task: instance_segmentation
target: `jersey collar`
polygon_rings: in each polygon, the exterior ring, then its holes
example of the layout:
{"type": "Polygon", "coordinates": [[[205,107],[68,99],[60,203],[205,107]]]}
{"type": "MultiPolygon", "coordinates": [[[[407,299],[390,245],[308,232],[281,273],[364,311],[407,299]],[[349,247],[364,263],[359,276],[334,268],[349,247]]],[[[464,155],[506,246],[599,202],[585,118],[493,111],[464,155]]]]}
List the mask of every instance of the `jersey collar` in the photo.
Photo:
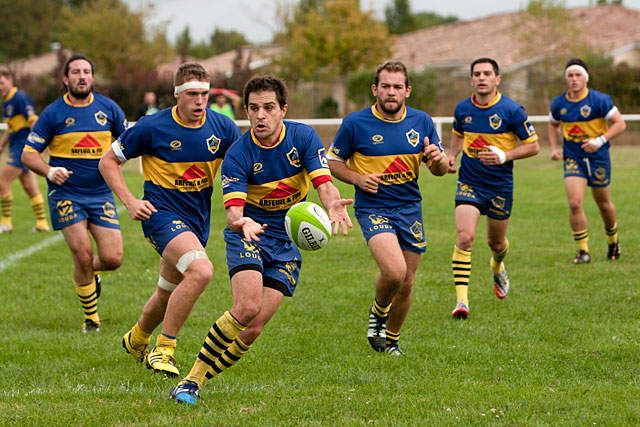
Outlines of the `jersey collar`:
{"type": "Polygon", "coordinates": [[[392,120],[384,118],[379,112],[376,107],[377,103],[371,107],[372,114],[377,118],[383,121],[391,123],[396,123],[400,122],[406,118],[407,111],[406,104],[404,110],[402,117],[396,120],[392,120]]]}
{"type": "Polygon", "coordinates": [[[171,111],[173,119],[181,126],[188,128],[198,128],[202,127],[205,121],[206,117],[206,108],[204,109],[204,113],[200,123],[194,126],[190,126],[184,123],[179,117],[177,113],[177,105],[173,106],[171,111]]]}
{"type": "Polygon", "coordinates": [[[9,101],[14,97],[18,90],[18,88],[14,86],[9,92],[4,99],[4,102],[8,102],[9,101]]]}
{"type": "Polygon", "coordinates": [[[571,99],[569,96],[569,91],[566,92],[565,96],[568,101],[574,103],[579,102],[586,98],[588,96],[589,92],[589,88],[587,87],[583,95],[581,96],[577,99],[571,99]]]}
{"type": "Polygon", "coordinates": [[[94,98],[94,95],[92,91],[89,95],[88,100],[85,104],[78,104],[80,105],[73,104],[69,98],[69,94],[68,92],[64,94],[63,98],[66,104],[67,104],[73,107],[85,107],[89,105],[93,102],[94,98]]]}
{"type": "Polygon", "coordinates": [[[261,143],[255,136],[253,130],[252,128],[251,130],[251,137],[254,143],[260,147],[262,148],[269,149],[275,148],[283,140],[285,135],[286,127],[285,123],[283,121],[282,125],[282,129],[277,141],[272,145],[270,146],[266,146],[261,143]]]}
{"type": "Polygon", "coordinates": [[[498,103],[500,100],[502,96],[500,92],[501,91],[497,91],[496,95],[487,105],[479,104],[476,100],[475,92],[471,98],[472,103],[477,107],[482,108],[488,108],[498,103]]]}

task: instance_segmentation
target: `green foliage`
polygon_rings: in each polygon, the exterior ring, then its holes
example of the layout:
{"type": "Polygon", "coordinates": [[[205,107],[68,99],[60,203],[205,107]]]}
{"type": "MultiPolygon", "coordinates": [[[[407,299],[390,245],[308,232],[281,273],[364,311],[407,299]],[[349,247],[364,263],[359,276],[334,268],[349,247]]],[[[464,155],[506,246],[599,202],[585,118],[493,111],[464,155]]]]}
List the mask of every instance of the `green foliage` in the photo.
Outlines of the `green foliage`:
{"type": "Polygon", "coordinates": [[[454,16],[442,16],[432,12],[422,12],[414,14],[411,11],[409,0],[393,0],[393,3],[385,8],[385,21],[391,34],[401,34],[438,25],[450,22],[454,22],[459,19],[454,16]]]}
{"type": "MultiPolygon", "coordinates": [[[[605,262],[606,240],[598,211],[589,194],[585,200],[586,215],[593,224],[590,239],[593,259],[590,265],[571,265],[575,249],[568,223],[561,162],[550,162],[548,150],[531,159],[516,161],[514,212],[509,224],[510,251],[505,261],[511,281],[511,294],[503,301],[493,295],[484,219],[479,222],[473,253],[470,289],[471,317],[464,322],[450,319],[455,300],[450,257],[456,236],[452,202],[456,186],[456,175],[435,178],[422,168],[420,176],[428,248],[417,269],[412,305],[399,342],[408,356],[394,359],[371,351],[366,338],[367,309],[372,300],[377,270],[356,223],[347,237],[335,236],[324,250],[304,253],[300,281],[293,298],[286,298],[250,351],[234,366],[204,385],[198,407],[179,406],[167,398],[170,389],[189,371],[212,323],[232,304],[223,243],[224,209],[218,184],[212,199],[212,232],[206,250],[215,268],[213,277],[178,336],[177,360],[182,377],[169,379],[151,373],[125,353],[120,344],[122,335],[134,324],[158,279],[158,256],[143,237],[139,224],[120,211],[126,260],[118,271],[103,273],[103,291],[98,305],[104,325],[98,335],[81,334],[82,313],[72,283],[72,260],[63,238],[23,259],[14,255],[61,233],[29,234],[33,219],[28,199],[17,181],[13,183],[15,231],[1,236],[0,361],[0,421],[7,426],[129,425],[320,426],[587,426],[631,426],[640,424],[639,381],[640,343],[634,311],[638,295],[637,261],[634,256],[640,246],[640,218],[637,214],[637,197],[640,178],[640,148],[613,146],[612,157],[616,179],[612,187],[624,252],[619,261],[605,262]]],[[[137,196],[141,194],[142,176],[125,171],[125,180],[137,196]]],[[[338,183],[342,195],[351,197],[354,187],[338,183]]],[[[318,202],[314,190],[310,201],[318,202]]],[[[45,193],[44,178],[38,178],[45,193]]]]}
{"type": "Polygon", "coordinates": [[[324,98],[318,106],[315,113],[315,117],[320,118],[335,118],[339,117],[338,110],[338,104],[336,100],[332,97],[329,96],[324,98]]]}
{"type": "Polygon", "coordinates": [[[31,54],[39,54],[49,51],[50,43],[54,41],[51,36],[51,31],[61,6],[61,0],[0,0],[0,6],[3,16],[0,27],[0,62],[22,58],[31,54]]]}
{"type": "Polygon", "coordinates": [[[244,35],[236,31],[225,31],[216,28],[210,39],[210,45],[214,55],[236,49],[237,47],[250,44],[246,39],[244,35]]]}
{"type": "MultiPolygon", "coordinates": [[[[429,112],[433,107],[437,94],[437,85],[438,75],[434,70],[425,69],[417,71],[410,71],[409,76],[409,80],[412,91],[407,103],[411,107],[429,112]]],[[[375,101],[371,88],[374,80],[375,70],[366,70],[350,74],[346,82],[347,94],[347,98],[352,101],[357,109],[372,105],[375,101]]]]}
{"type": "Polygon", "coordinates": [[[584,58],[589,66],[590,77],[589,86],[601,92],[609,94],[612,98],[615,105],[624,113],[640,112],[640,69],[630,67],[625,63],[614,66],[611,58],[600,55],[592,54],[584,58]]]}
{"type": "Polygon", "coordinates": [[[343,76],[355,71],[373,66],[389,55],[390,39],[385,25],[377,21],[371,12],[361,12],[357,0],[325,0],[322,10],[309,9],[306,13],[298,10],[286,19],[286,37],[281,38],[285,42],[283,54],[276,61],[282,73],[291,80],[313,80],[316,76],[321,79],[327,77],[343,76]]]}

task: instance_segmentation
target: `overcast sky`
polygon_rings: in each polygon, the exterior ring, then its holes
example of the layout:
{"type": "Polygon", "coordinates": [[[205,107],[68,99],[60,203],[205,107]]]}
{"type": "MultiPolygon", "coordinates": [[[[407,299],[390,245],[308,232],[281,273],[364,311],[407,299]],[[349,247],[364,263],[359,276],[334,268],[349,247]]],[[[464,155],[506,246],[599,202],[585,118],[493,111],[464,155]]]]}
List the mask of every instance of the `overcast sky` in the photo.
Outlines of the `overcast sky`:
{"type": "MultiPolygon", "coordinates": [[[[168,35],[171,42],[188,26],[193,40],[198,41],[208,40],[215,28],[227,31],[234,30],[244,35],[250,43],[270,42],[274,31],[278,29],[275,19],[277,6],[297,4],[299,0],[185,0],[181,1],[171,0],[124,0],[134,8],[150,3],[154,5],[153,23],[166,22],[168,35]]],[[[528,4],[528,0],[449,0],[445,1],[423,0],[410,0],[412,12],[434,12],[444,16],[454,15],[463,20],[470,20],[502,12],[512,12],[522,9],[528,4]]],[[[392,4],[392,0],[360,0],[361,8],[365,10],[374,10],[379,19],[383,20],[385,7],[392,4]]],[[[570,8],[588,6],[596,3],[596,0],[565,0],[565,5],[570,8]]],[[[640,0],[623,0],[623,4],[627,7],[640,10],[640,0]]]]}

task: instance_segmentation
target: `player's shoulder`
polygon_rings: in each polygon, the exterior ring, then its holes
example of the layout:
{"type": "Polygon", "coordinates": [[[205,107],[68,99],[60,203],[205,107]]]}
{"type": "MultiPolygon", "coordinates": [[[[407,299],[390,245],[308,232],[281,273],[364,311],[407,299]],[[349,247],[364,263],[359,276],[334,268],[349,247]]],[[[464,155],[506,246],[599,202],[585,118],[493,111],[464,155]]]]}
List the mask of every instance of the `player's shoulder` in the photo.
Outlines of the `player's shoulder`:
{"type": "Polygon", "coordinates": [[[350,113],[345,116],[342,120],[342,124],[348,124],[360,121],[364,119],[373,118],[374,116],[372,112],[372,106],[356,111],[350,113]]]}
{"type": "Polygon", "coordinates": [[[607,101],[611,99],[610,95],[603,92],[598,91],[594,89],[589,88],[589,96],[593,99],[598,100],[607,101]]]}
{"type": "Polygon", "coordinates": [[[506,109],[515,110],[519,109],[524,108],[521,104],[503,93],[500,93],[501,97],[497,104],[496,105],[506,109]]]}
{"type": "Polygon", "coordinates": [[[562,103],[566,101],[566,92],[562,92],[562,93],[558,95],[551,100],[551,106],[553,109],[553,107],[562,103]]]}
{"type": "Polygon", "coordinates": [[[473,107],[472,97],[468,97],[461,99],[456,105],[455,110],[459,110],[468,109],[472,107],[473,107]]]}
{"type": "Polygon", "coordinates": [[[100,106],[104,106],[105,108],[109,108],[116,111],[121,112],[124,114],[121,108],[115,101],[108,97],[98,93],[95,92],[93,93],[94,97],[94,102],[96,102],[96,104],[100,106]]]}
{"type": "Polygon", "coordinates": [[[426,112],[422,110],[406,106],[406,117],[409,118],[421,118],[426,119],[430,121],[432,120],[430,115],[426,112]]]}
{"type": "Polygon", "coordinates": [[[291,132],[297,135],[312,134],[316,133],[315,129],[309,125],[301,122],[286,120],[283,121],[287,133],[291,132]]]}

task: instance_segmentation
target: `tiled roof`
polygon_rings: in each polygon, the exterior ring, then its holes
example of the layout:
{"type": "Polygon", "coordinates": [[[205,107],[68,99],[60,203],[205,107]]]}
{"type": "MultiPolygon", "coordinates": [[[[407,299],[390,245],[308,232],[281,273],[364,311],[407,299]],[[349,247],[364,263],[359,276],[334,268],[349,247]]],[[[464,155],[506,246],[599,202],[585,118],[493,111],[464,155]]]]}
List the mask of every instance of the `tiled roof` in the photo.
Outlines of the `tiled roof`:
{"type": "MultiPolygon", "coordinates": [[[[402,60],[411,69],[426,67],[455,69],[466,68],[473,59],[483,56],[495,58],[502,68],[511,67],[524,60],[522,52],[525,44],[517,34],[517,24],[521,19],[521,12],[498,14],[475,20],[449,23],[401,35],[395,40],[394,59],[402,60]]],[[[612,4],[584,8],[568,9],[577,27],[584,31],[580,39],[590,46],[607,53],[613,53],[617,50],[634,45],[640,49],[640,11],[612,4]]]]}

